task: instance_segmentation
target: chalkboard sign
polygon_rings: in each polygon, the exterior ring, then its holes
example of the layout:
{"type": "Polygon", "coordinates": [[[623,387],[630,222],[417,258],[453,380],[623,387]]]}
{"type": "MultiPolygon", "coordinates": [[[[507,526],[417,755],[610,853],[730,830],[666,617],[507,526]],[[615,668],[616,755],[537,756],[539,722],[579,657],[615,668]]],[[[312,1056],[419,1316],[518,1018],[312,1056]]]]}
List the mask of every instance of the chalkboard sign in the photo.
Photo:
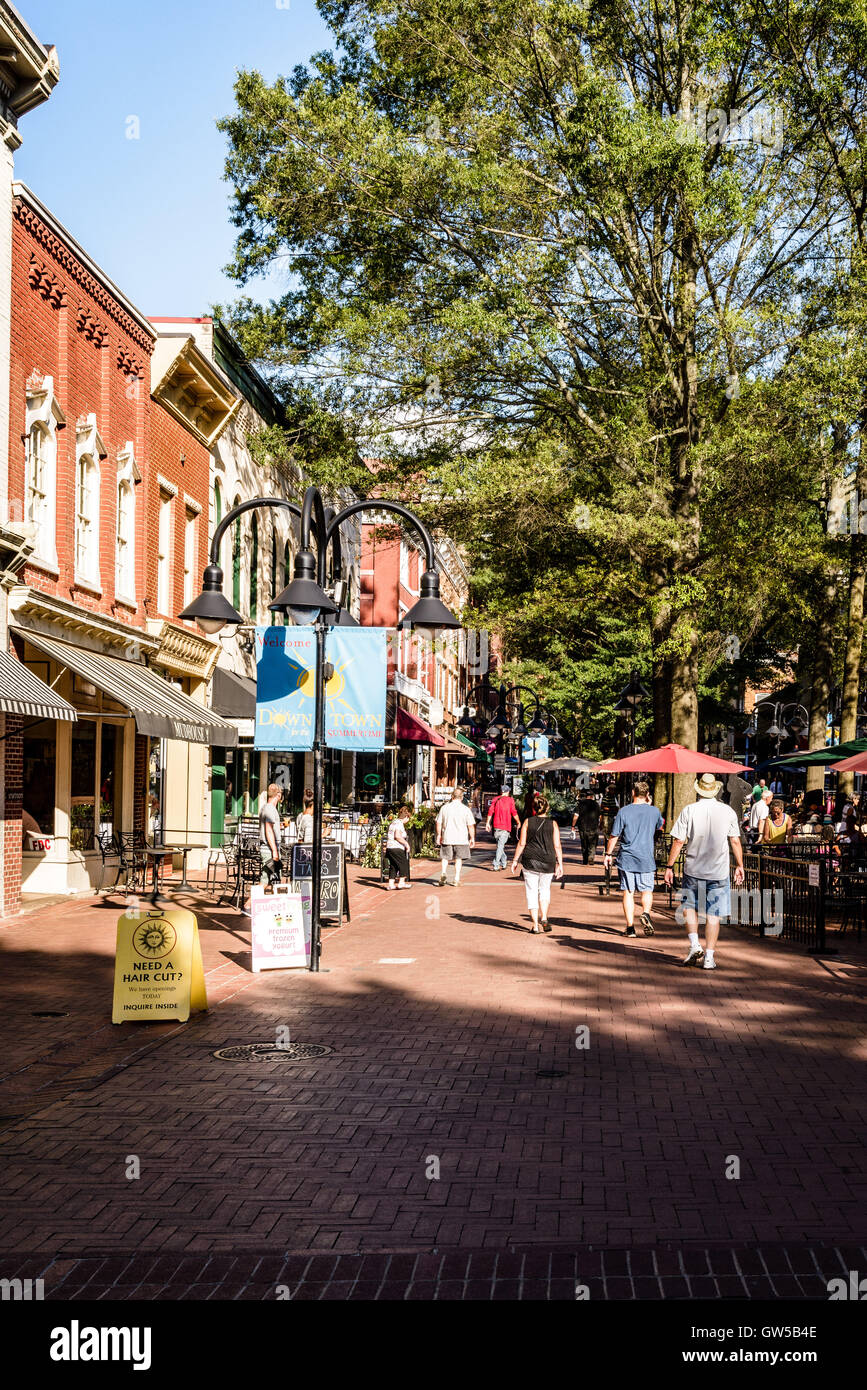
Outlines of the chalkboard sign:
{"type": "MultiPolygon", "coordinates": [[[[344,890],[345,872],[343,860],[343,845],[338,843],[325,844],[321,848],[320,918],[341,919],[344,907],[344,890]]],[[[293,847],[291,874],[294,887],[312,878],[312,845],[296,843],[293,847]]]]}

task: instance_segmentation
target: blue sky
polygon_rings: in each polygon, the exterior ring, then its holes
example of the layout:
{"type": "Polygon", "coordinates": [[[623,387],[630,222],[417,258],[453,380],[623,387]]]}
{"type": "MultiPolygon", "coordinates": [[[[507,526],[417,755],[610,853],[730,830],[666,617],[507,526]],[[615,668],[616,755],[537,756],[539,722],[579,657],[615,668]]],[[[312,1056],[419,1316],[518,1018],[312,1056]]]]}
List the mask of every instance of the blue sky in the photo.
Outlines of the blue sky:
{"type": "MultiPolygon", "coordinates": [[[[235,230],[229,222],[230,187],[222,180],[226,138],[214,128],[217,118],[232,111],[235,70],[256,67],[269,81],[333,43],[311,0],[273,0],[157,0],[127,5],[118,0],[13,0],[25,20],[42,42],[55,44],[60,58],[60,80],[49,101],[20,120],[23,145],[16,154],[15,170],[145,315],[196,316],[206,313],[211,303],[231,300],[241,291],[221,270],[232,254],[235,230]],[[139,118],[139,139],[127,139],[130,116],[139,118]]],[[[263,299],[276,286],[255,282],[245,291],[263,299]]]]}

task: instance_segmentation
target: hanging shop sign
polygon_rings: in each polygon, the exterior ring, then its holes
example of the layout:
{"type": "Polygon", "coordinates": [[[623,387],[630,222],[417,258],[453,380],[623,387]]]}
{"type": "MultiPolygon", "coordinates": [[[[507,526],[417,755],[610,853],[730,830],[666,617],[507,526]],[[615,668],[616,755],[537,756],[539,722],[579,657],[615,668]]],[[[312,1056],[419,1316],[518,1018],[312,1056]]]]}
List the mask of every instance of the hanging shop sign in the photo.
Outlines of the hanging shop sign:
{"type": "Polygon", "coordinates": [[[175,907],[165,910],[154,907],[146,911],[134,908],[118,919],[112,1022],[166,1020],[187,1021],[191,1012],[208,1009],[203,966],[196,916],[186,909],[175,907]]]}

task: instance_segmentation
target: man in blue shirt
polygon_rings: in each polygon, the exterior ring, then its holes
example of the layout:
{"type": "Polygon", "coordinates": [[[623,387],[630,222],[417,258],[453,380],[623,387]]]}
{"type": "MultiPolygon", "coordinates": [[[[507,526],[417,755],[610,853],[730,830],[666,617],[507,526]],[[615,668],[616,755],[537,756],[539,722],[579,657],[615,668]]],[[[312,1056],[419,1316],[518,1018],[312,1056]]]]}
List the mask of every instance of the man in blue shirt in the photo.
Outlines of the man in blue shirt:
{"type": "Polygon", "coordinates": [[[618,867],[624,914],[626,922],[626,936],[634,936],[635,893],[640,891],[642,907],[641,921],[645,936],[652,936],[654,931],[650,916],[652,906],[655,870],[655,836],[662,827],[663,819],[658,808],[651,804],[649,784],[640,780],[633,785],[632,805],[622,807],[617,813],[606,848],[604,863],[606,868],[612,863],[614,846],[619,842],[618,867]]]}

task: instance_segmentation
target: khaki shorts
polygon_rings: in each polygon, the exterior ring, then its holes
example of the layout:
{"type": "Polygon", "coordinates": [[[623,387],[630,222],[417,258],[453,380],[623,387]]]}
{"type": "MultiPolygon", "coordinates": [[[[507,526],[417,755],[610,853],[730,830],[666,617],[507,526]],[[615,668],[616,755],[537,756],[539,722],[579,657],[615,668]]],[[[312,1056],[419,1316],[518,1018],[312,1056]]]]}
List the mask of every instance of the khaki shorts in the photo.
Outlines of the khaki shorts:
{"type": "Polygon", "coordinates": [[[471,855],[471,848],[469,844],[465,845],[451,845],[443,844],[440,848],[440,855],[441,859],[451,863],[454,859],[469,860],[471,855]]]}

